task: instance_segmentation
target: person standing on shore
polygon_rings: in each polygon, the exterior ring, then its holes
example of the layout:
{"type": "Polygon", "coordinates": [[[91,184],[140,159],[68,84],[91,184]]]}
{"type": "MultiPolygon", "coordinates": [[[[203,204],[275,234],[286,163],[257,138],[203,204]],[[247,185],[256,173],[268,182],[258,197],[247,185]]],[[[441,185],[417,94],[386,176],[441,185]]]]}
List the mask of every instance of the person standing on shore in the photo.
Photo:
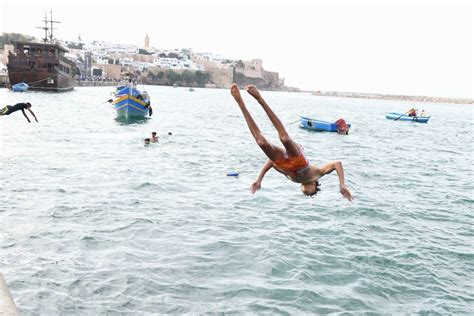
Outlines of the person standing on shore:
{"type": "Polygon", "coordinates": [[[273,168],[284,175],[290,180],[297,183],[301,183],[301,191],[308,196],[314,196],[319,190],[319,179],[335,170],[339,178],[340,190],[341,195],[350,201],[352,200],[352,194],[345,184],[343,167],[341,161],[336,161],[330,162],[320,167],[310,164],[303,151],[302,146],[292,140],[288,134],[280,120],[265,101],[255,86],[247,86],[246,89],[249,94],[254,97],[264,110],[278,132],[279,138],[284,147],[276,146],[270,143],[263,135],[247,109],[241,96],[237,85],[233,84],[230,90],[241,111],[253,137],[268,158],[261,170],[256,180],[252,184],[250,190],[253,193],[260,189],[262,180],[267,171],[273,168]]]}
{"type": "Polygon", "coordinates": [[[37,123],[38,121],[34,113],[31,109],[32,105],[28,102],[25,103],[18,103],[13,106],[8,105],[4,107],[0,110],[0,116],[10,115],[11,114],[19,110],[21,110],[23,114],[29,123],[31,123],[30,119],[28,117],[25,112],[25,109],[29,111],[36,121],[37,123]]]}

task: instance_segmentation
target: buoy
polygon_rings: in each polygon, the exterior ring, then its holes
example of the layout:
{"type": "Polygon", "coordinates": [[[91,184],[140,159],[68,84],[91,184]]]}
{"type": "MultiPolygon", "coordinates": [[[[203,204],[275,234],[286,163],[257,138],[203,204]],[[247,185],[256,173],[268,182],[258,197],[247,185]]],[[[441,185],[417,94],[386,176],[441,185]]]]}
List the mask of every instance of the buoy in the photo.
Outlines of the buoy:
{"type": "Polygon", "coordinates": [[[237,170],[234,170],[227,172],[227,176],[231,176],[235,177],[239,176],[239,171],[237,170]]]}

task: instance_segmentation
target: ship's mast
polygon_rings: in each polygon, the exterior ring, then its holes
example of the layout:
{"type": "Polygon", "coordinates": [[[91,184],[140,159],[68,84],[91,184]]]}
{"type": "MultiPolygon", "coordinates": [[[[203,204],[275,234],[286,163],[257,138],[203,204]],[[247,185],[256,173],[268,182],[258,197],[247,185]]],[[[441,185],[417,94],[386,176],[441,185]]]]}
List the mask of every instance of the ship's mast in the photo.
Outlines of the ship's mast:
{"type": "Polygon", "coordinates": [[[52,13],[52,9],[50,9],[50,41],[52,44],[54,39],[53,36],[53,23],[62,23],[58,21],[53,21],[52,13]]]}
{"type": "Polygon", "coordinates": [[[52,8],[50,11],[50,19],[48,20],[47,16],[47,12],[45,12],[45,19],[43,20],[44,24],[44,27],[36,27],[45,31],[45,37],[42,39],[45,44],[48,42],[48,38],[49,36],[49,42],[52,44],[54,41],[53,32],[54,28],[53,27],[53,23],[62,23],[59,21],[53,21],[52,12],[52,8]],[[48,23],[50,23],[50,25],[48,28],[48,23]],[[48,36],[48,30],[50,31],[48,36]]]}
{"type": "Polygon", "coordinates": [[[43,39],[42,39],[45,44],[47,43],[48,39],[48,29],[49,31],[48,25],[47,14],[45,11],[45,19],[42,21],[45,23],[44,27],[36,27],[39,29],[43,29],[45,31],[45,35],[43,39]]]}

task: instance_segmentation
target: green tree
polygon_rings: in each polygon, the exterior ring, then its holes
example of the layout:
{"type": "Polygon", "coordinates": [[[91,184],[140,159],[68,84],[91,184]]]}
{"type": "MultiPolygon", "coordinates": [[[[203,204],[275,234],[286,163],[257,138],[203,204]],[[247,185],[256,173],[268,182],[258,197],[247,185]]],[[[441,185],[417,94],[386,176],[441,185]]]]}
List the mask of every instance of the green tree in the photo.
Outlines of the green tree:
{"type": "Polygon", "coordinates": [[[170,52],[168,55],[169,58],[178,58],[178,54],[174,53],[175,52],[170,52]]]}
{"type": "Polygon", "coordinates": [[[150,55],[152,54],[145,49],[139,48],[138,50],[138,54],[146,55],[150,55]]]}
{"type": "Polygon", "coordinates": [[[195,80],[198,85],[199,86],[203,87],[209,80],[210,78],[210,74],[206,72],[203,72],[198,70],[197,72],[196,70],[195,77],[196,78],[195,80]]]}
{"type": "Polygon", "coordinates": [[[169,81],[170,84],[173,84],[182,81],[182,75],[173,71],[174,70],[170,70],[166,75],[166,77],[169,81]]]}
{"type": "Polygon", "coordinates": [[[5,32],[0,35],[0,46],[3,50],[3,46],[6,44],[11,44],[12,41],[24,41],[29,42],[34,40],[35,38],[32,36],[22,34],[18,33],[5,33],[5,32]]]}
{"type": "Polygon", "coordinates": [[[195,75],[196,74],[188,70],[184,70],[182,74],[182,77],[186,84],[189,85],[194,82],[196,81],[195,75]]]}

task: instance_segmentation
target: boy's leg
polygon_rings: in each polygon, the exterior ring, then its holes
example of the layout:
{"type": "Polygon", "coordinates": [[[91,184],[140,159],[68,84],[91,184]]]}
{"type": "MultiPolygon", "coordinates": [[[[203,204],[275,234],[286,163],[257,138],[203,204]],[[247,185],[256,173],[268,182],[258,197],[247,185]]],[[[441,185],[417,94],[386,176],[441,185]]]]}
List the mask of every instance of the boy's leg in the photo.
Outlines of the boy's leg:
{"type": "Polygon", "coordinates": [[[234,98],[238,104],[242,112],[248,126],[254,138],[259,146],[264,152],[270,160],[275,160],[283,157],[284,153],[282,149],[275,146],[268,142],[261,132],[257,125],[248,111],[241,97],[239,89],[237,85],[233,84],[231,87],[231,93],[234,98]]]}
{"type": "Polygon", "coordinates": [[[246,88],[247,92],[255,98],[263,108],[269,118],[277,130],[278,132],[279,138],[282,143],[287,151],[289,156],[293,156],[294,157],[299,156],[300,152],[300,146],[290,138],[284,126],[280,120],[269,106],[261,96],[259,92],[255,86],[247,86],[246,88]]]}
{"type": "Polygon", "coordinates": [[[3,115],[9,115],[10,113],[9,114],[11,106],[6,106],[1,109],[0,110],[0,116],[3,115]]]}

